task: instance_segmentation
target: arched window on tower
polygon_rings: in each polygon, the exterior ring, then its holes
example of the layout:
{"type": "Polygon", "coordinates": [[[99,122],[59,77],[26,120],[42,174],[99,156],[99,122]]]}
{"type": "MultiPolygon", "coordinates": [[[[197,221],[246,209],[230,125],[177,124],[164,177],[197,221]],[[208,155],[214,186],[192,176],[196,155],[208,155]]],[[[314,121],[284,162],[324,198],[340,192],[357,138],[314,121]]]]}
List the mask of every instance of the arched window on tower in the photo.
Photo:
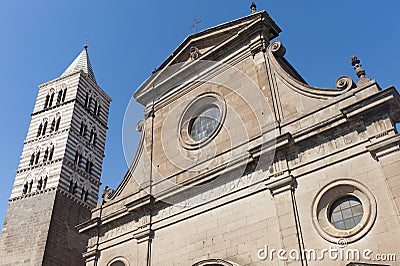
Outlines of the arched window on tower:
{"type": "Polygon", "coordinates": [[[99,103],[97,110],[96,116],[98,116],[99,118],[100,114],[101,106],[99,103]]]}
{"type": "Polygon", "coordinates": [[[74,160],[74,164],[79,167],[81,160],[81,153],[78,151],[76,151],[74,160]]]}
{"type": "Polygon", "coordinates": [[[89,109],[90,109],[92,98],[90,94],[89,97],[86,108],[89,109]]]}
{"type": "Polygon", "coordinates": [[[61,116],[60,118],[59,116],[56,122],[55,131],[58,131],[59,129],[60,124],[61,120],[61,116]]]}
{"type": "Polygon", "coordinates": [[[79,135],[83,136],[84,130],[84,126],[85,126],[83,121],[81,121],[80,129],[79,134],[79,135]]]}
{"type": "Polygon", "coordinates": [[[84,199],[85,191],[84,186],[82,186],[81,199],[82,201],[84,199]]]}
{"type": "Polygon", "coordinates": [[[50,131],[51,133],[54,132],[55,128],[56,121],[55,118],[52,120],[50,131]]]}
{"type": "Polygon", "coordinates": [[[50,98],[50,95],[46,95],[44,107],[45,110],[48,106],[50,98]]]}
{"type": "Polygon", "coordinates": [[[28,190],[28,183],[26,183],[28,182],[24,183],[23,190],[23,194],[26,194],[28,190]]]}
{"type": "Polygon", "coordinates": [[[46,175],[43,181],[43,185],[42,190],[44,191],[46,188],[48,176],[46,175]]]}
{"type": "Polygon", "coordinates": [[[35,165],[38,164],[40,155],[40,151],[41,150],[37,151],[35,158],[35,165]]]}
{"type": "Polygon", "coordinates": [[[90,132],[89,143],[93,145],[95,144],[95,141],[97,137],[96,128],[93,127],[90,132]]]}
{"type": "Polygon", "coordinates": [[[62,97],[62,95],[63,93],[61,89],[58,93],[57,98],[56,105],[59,105],[61,103],[62,97]]]}
{"type": "Polygon", "coordinates": [[[66,97],[67,90],[66,87],[63,91],[62,102],[64,102],[66,97]]]}
{"type": "Polygon", "coordinates": [[[48,160],[51,161],[53,157],[54,151],[54,146],[52,143],[49,150],[48,160]]]}
{"type": "Polygon", "coordinates": [[[49,148],[47,147],[44,154],[43,162],[46,162],[48,158],[49,154],[49,148]]]}
{"type": "Polygon", "coordinates": [[[86,161],[85,171],[88,172],[89,172],[90,162],[89,157],[86,161]]]}
{"type": "Polygon", "coordinates": [[[28,193],[31,193],[32,188],[33,184],[33,180],[32,179],[29,183],[28,189],[28,193]]]}
{"type": "Polygon", "coordinates": [[[38,181],[37,187],[37,191],[40,191],[42,189],[43,181],[41,177],[38,181]]]}
{"type": "Polygon", "coordinates": [[[94,131],[92,143],[95,147],[97,138],[97,133],[95,132],[94,131]]]}
{"type": "Polygon", "coordinates": [[[93,169],[93,163],[94,162],[90,161],[89,166],[88,172],[91,176],[93,169]]]}
{"type": "Polygon", "coordinates": [[[74,194],[75,195],[77,187],[77,182],[74,182],[74,184],[72,190],[72,194],[74,194]]]}
{"type": "Polygon", "coordinates": [[[92,155],[89,155],[87,158],[86,162],[85,171],[89,174],[91,174],[93,169],[93,159],[92,155]]]}
{"type": "Polygon", "coordinates": [[[96,99],[95,102],[94,111],[94,115],[98,117],[100,113],[101,101],[98,99],[96,99]]]}
{"type": "Polygon", "coordinates": [[[70,180],[69,188],[69,192],[72,193],[74,184],[73,179],[70,180]]]}
{"type": "Polygon", "coordinates": [[[32,153],[30,161],[30,165],[29,163],[30,166],[34,164],[35,158],[35,153],[36,152],[32,153]]]}
{"type": "Polygon", "coordinates": [[[43,126],[42,132],[42,136],[44,136],[45,135],[48,123],[46,120],[43,126]]]}
{"type": "Polygon", "coordinates": [[[43,123],[41,123],[38,128],[37,135],[38,138],[41,134],[43,125],[41,124],[43,123]]]}
{"type": "Polygon", "coordinates": [[[86,92],[85,101],[84,105],[87,109],[89,97],[89,92],[86,92]]]}
{"type": "Polygon", "coordinates": [[[50,96],[48,107],[51,107],[53,102],[54,96],[54,92],[52,92],[50,96]]]}
{"type": "Polygon", "coordinates": [[[88,198],[88,192],[89,192],[87,189],[83,198],[83,201],[86,202],[88,198]]]}

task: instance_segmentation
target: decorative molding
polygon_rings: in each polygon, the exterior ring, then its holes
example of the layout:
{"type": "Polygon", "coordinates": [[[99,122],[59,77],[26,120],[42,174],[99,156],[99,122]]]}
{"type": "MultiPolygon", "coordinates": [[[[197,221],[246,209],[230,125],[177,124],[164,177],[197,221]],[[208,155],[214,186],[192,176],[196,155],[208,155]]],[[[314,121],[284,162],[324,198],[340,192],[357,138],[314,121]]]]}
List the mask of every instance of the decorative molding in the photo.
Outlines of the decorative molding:
{"type": "Polygon", "coordinates": [[[92,261],[97,261],[100,256],[101,251],[96,249],[94,250],[88,251],[83,253],[82,255],[86,262],[88,263],[92,261]]]}
{"type": "Polygon", "coordinates": [[[381,139],[377,136],[374,140],[373,138],[372,142],[376,142],[366,146],[367,150],[370,152],[374,159],[378,160],[382,157],[391,153],[400,151],[400,135],[391,135],[386,137],[383,139],[381,139]]]}
{"type": "Polygon", "coordinates": [[[145,230],[138,232],[134,233],[133,236],[137,241],[138,244],[143,242],[148,241],[154,238],[155,232],[154,234],[154,230],[146,228],[145,230]]]}
{"type": "Polygon", "coordinates": [[[270,191],[272,195],[273,196],[286,191],[291,191],[295,189],[295,186],[296,182],[295,178],[287,173],[282,173],[284,174],[279,174],[275,175],[277,176],[276,178],[272,178],[266,181],[265,184],[270,191]]]}

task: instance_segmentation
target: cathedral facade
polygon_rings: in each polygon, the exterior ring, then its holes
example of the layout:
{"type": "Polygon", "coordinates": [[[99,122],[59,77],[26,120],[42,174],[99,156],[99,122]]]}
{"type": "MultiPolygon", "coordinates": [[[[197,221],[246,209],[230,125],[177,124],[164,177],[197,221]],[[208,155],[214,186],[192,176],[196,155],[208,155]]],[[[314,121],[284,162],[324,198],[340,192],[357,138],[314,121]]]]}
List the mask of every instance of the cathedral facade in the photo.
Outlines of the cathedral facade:
{"type": "Polygon", "coordinates": [[[357,57],[353,56],[350,61],[358,77],[356,81],[347,76],[338,77],[335,88],[318,88],[308,85],[285,58],[286,49],[280,41],[276,40],[281,30],[265,11],[257,12],[253,3],[251,15],[190,35],[135,92],[134,98],[146,107],[143,120],[138,123],[137,130],[141,132],[141,140],[135,157],[120,185],[114,190],[104,190],[102,200],[92,212],[91,219],[77,226],[81,233],[89,235],[88,247],[84,255],[87,266],[102,265],[112,266],[123,265],[193,265],[362,265],[396,265],[396,254],[400,248],[400,193],[400,137],[396,129],[399,118],[399,94],[393,87],[381,89],[375,80],[368,78],[357,57]]]}
{"type": "Polygon", "coordinates": [[[106,135],[110,98],[97,84],[85,47],[81,53],[59,78],[41,85],[16,176],[0,241],[0,265],[173,266],[323,265],[398,265],[400,245],[400,138],[395,124],[400,122],[400,96],[394,87],[382,89],[375,80],[369,78],[356,55],[350,58],[358,79],[342,76],[337,79],[335,88],[319,88],[309,85],[285,58],[286,48],[277,38],[282,31],[265,10],[257,12],[253,2],[251,14],[189,36],[135,92],[134,98],[145,107],[144,119],[136,124],[141,137],[135,157],[118,188],[103,190],[101,201],[97,203],[106,135]]]}

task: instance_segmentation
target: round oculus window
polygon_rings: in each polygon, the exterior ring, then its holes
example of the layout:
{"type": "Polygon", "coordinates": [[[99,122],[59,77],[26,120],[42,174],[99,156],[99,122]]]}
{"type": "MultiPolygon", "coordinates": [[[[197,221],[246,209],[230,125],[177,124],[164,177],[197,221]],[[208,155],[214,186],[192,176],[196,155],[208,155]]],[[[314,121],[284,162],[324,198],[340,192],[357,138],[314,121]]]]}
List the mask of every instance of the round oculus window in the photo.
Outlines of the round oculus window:
{"type": "Polygon", "coordinates": [[[375,221],[377,213],[377,206],[375,198],[373,194],[368,187],[356,180],[347,178],[340,178],[322,186],[322,188],[316,195],[312,202],[312,221],[315,228],[320,235],[325,239],[333,243],[337,243],[340,239],[345,238],[347,243],[351,243],[359,239],[369,232],[375,221]]]}
{"type": "Polygon", "coordinates": [[[181,144],[187,149],[195,149],[207,144],[216,136],[221,128],[225,118],[226,112],[226,105],[224,99],[215,93],[208,93],[200,96],[190,102],[183,112],[179,125],[179,136],[181,144]]]}
{"type": "Polygon", "coordinates": [[[360,223],[363,216],[363,208],[361,203],[359,199],[353,196],[347,196],[339,199],[334,202],[330,209],[330,215],[329,219],[331,223],[336,229],[343,230],[348,230],[353,228],[360,223]]]}
{"type": "Polygon", "coordinates": [[[212,105],[205,108],[192,118],[191,122],[189,125],[189,133],[191,138],[195,141],[200,141],[210,136],[215,131],[218,126],[220,122],[221,114],[220,109],[216,106],[212,105]]]}

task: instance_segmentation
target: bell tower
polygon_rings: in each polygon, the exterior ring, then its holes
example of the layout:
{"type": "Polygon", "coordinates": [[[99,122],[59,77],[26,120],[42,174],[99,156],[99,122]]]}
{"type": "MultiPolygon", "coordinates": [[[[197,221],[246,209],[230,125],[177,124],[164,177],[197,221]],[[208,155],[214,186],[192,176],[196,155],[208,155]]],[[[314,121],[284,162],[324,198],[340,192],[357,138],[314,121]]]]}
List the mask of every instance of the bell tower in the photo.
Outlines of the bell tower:
{"type": "Polygon", "coordinates": [[[90,218],[90,211],[97,203],[104,154],[109,108],[111,99],[97,84],[88,55],[88,47],[85,45],[82,51],[60,77],[40,85],[29,128],[18,167],[0,240],[0,265],[84,265],[82,254],[86,249],[87,237],[79,234],[75,228],[76,225],[90,218]]]}

